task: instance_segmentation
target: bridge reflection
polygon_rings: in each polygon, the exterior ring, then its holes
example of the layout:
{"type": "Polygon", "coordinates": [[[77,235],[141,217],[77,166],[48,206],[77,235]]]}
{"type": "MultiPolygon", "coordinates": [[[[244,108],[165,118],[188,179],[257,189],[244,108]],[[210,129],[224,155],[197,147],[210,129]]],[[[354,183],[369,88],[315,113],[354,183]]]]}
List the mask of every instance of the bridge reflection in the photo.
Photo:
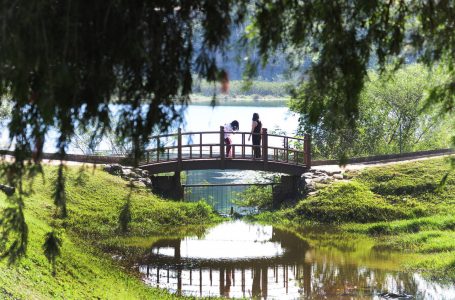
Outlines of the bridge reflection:
{"type": "Polygon", "coordinates": [[[310,295],[311,287],[311,264],[308,263],[301,266],[297,265],[288,266],[284,265],[269,266],[267,265],[252,265],[251,267],[235,268],[225,268],[221,267],[217,268],[193,268],[178,266],[172,269],[164,266],[143,266],[139,269],[145,276],[145,282],[168,290],[179,295],[206,296],[240,297],[253,298],[266,298],[270,297],[283,299],[287,297],[294,298],[300,295],[310,295]],[[302,288],[293,283],[302,281],[302,288]],[[307,282],[307,286],[303,285],[307,282]]]}
{"type": "MultiPolygon", "coordinates": [[[[298,238],[293,233],[268,226],[242,225],[247,234],[241,233],[242,226],[236,226],[234,221],[234,226],[224,228],[224,235],[220,235],[222,230],[212,230],[202,239],[193,238],[161,240],[153,245],[147,258],[140,267],[140,271],[144,276],[144,281],[151,285],[166,289],[180,295],[204,296],[242,297],[260,299],[321,299],[344,296],[363,299],[374,297],[385,291],[392,291],[398,293],[405,293],[422,296],[421,291],[437,290],[441,288],[432,286],[416,274],[410,274],[378,268],[368,268],[349,258],[349,253],[346,257],[338,258],[332,257],[330,252],[320,253],[303,240],[298,238]],[[237,236],[237,240],[232,239],[237,236]]],[[[370,256],[372,260],[379,259],[373,252],[370,256]]]]}
{"type": "MultiPolygon", "coordinates": [[[[180,295],[264,298],[271,296],[282,295],[295,296],[310,290],[310,286],[301,285],[295,285],[294,282],[311,283],[311,263],[301,259],[299,263],[295,263],[295,258],[310,249],[308,244],[287,232],[274,229],[270,232],[264,232],[268,239],[264,239],[258,234],[257,247],[266,247],[261,251],[250,251],[246,248],[239,252],[239,244],[249,245],[250,249],[255,242],[245,241],[238,243],[231,241],[233,247],[225,248],[222,241],[215,242],[220,244],[216,253],[217,259],[196,257],[191,252],[195,250],[208,254],[194,244],[190,245],[193,240],[165,239],[159,241],[153,245],[147,264],[140,267],[140,271],[145,275],[144,280],[148,283],[163,288],[180,295]],[[253,256],[251,252],[257,252],[258,256],[253,256]],[[190,249],[193,245],[197,248],[190,249]]],[[[203,243],[208,251],[216,250],[210,245],[203,243]]]]}

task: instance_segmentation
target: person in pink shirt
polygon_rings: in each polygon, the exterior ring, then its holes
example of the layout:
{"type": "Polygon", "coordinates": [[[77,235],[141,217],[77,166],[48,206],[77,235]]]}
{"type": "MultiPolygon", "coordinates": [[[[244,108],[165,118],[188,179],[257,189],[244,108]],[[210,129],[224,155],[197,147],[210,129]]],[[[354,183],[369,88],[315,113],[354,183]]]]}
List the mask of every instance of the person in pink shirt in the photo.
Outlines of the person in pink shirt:
{"type": "Polygon", "coordinates": [[[224,136],[226,147],[226,157],[230,157],[231,147],[232,142],[231,137],[234,132],[239,130],[239,122],[236,120],[235,120],[230,123],[225,124],[224,127],[224,136]]]}

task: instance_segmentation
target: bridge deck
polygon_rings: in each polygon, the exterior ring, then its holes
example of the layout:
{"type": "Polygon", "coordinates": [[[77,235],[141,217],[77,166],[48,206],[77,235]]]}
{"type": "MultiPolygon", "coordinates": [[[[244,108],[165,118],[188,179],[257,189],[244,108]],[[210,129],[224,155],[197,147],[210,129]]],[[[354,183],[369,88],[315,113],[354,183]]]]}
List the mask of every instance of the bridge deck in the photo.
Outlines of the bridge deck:
{"type": "Polygon", "coordinates": [[[290,174],[295,175],[300,175],[309,169],[311,165],[310,146],[310,138],[307,134],[304,138],[267,134],[267,129],[263,128],[261,135],[262,145],[254,146],[246,142],[249,132],[237,132],[233,138],[241,141],[231,144],[231,158],[225,155],[227,149],[225,144],[223,126],[216,132],[198,132],[182,133],[179,128],[179,133],[152,137],[154,148],[146,150],[144,162],[139,166],[153,174],[188,170],[221,169],[256,170],[290,174]],[[255,158],[253,154],[253,148],[260,149],[260,157],[255,158]],[[186,143],[182,141],[186,136],[186,143]]]}

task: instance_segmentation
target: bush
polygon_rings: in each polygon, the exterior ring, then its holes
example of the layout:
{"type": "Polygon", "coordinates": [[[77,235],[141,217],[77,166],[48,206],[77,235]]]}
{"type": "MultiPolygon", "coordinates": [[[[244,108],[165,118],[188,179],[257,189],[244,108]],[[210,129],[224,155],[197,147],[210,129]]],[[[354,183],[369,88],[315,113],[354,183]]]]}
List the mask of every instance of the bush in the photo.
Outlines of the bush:
{"type": "Polygon", "coordinates": [[[368,228],[367,233],[372,236],[383,235],[389,235],[393,233],[393,231],[390,225],[382,223],[383,224],[376,224],[368,228]]]}
{"type": "Polygon", "coordinates": [[[413,217],[422,213],[421,207],[407,207],[400,205],[391,205],[383,198],[370,191],[367,186],[357,182],[351,182],[347,183],[336,183],[322,190],[316,195],[301,201],[296,207],[294,211],[296,217],[306,219],[327,223],[355,222],[361,223],[392,220],[396,219],[413,217]]]}
{"type": "Polygon", "coordinates": [[[245,207],[252,207],[256,208],[261,211],[270,210],[272,209],[273,199],[272,190],[272,186],[251,186],[241,193],[238,193],[234,202],[237,205],[245,207]]]}

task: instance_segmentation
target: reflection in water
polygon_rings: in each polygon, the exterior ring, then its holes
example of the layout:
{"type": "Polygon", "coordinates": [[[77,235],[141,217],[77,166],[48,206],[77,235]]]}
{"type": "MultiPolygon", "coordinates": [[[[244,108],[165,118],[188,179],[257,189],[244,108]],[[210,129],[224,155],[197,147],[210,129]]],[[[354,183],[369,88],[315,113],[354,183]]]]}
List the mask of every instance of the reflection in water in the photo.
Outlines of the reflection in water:
{"type": "Polygon", "coordinates": [[[271,226],[262,226],[248,225],[242,222],[228,222],[219,225],[211,229],[209,233],[202,239],[192,237],[181,240],[163,240],[155,243],[151,253],[164,258],[175,257],[179,259],[191,260],[198,259],[207,260],[211,259],[224,261],[229,260],[264,259],[277,257],[283,254],[283,250],[280,243],[270,238],[273,234],[273,230],[271,226]],[[176,256],[176,250],[179,254],[176,256]]]}
{"type": "MultiPolygon", "coordinates": [[[[335,256],[333,252],[310,247],[308,243],[291,233],[269,226],[252,225],[239,221],[224,223],[211,229],[203,239],[188,237],[181,240],[177,239],[162,240],[154,244],[147,262],[140,266],[140,272],[144,274],[144,281],[151,285],[167,289],[178,294],[198,296],[214,296],[274,299],[331,299],[335,298],[350,299],[379,299],[381,293],[386,292],[412,296],[417,299],[455,299],[455,290],[453,286],[445,286],[423,279],[420,275],[388,270],[380,267],[369,268],[366,264],[362,265],[348,255],[335,256]]],[[[384,255],[371,252],[371,260],[384,259],[384,255]]]]}

